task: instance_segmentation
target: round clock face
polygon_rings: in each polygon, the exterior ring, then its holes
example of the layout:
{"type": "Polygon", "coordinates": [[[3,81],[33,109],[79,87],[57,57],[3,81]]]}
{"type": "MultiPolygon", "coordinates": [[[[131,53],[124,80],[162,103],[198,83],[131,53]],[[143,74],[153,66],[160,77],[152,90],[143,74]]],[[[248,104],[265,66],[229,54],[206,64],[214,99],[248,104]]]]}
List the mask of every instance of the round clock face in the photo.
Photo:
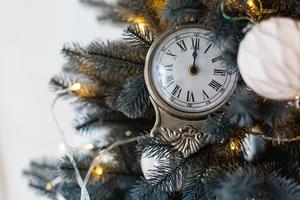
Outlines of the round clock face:
{"type": "Polygon", "coordinates": [[[152,51],[148,62],[150,70],[148,71],[150,80],[155,89],[155,95],[158,95],[158,99],[162,99],[166,104],[176,110],[191,113],[208,113],[213,111],[223,104],[228,97],[232,92],[236,84],[237,78],[237,73],[229,73],[225,64],[221,62],[222,58],[222,53],[220,49],[212,44],[208,37],[209,30],[195,26],[187,26],[175,30],[162,36],[155,44],[152,51]]]}

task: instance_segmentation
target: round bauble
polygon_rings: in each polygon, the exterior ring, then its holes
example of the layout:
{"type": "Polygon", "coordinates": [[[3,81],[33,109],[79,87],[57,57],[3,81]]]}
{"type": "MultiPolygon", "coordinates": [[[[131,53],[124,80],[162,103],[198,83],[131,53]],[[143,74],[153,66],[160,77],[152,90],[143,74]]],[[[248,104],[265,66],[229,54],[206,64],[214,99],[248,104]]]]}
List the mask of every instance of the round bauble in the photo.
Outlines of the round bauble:
{"type": "MultiPolygon", "coordinates": [[[[159,169],[160,165],[161,167],[163,162],[163,164],[167,164],[171,162],[172,161],[168,158],[159,158],[156,156],[150,158],[146,156],[146,153],[143,153],[141,156],[141,161],[140,161],[143,174],[144,174],[145,179],[150,179],[153,175],[154,172],[155,174],[155,170],[159,169]]],[[[177,182],[177,187],[176,191],[179,191],[182,187],[182,180],[181,180],[177,182]]],[[[169,192],[175,192],[170,189],[166,189],[168,193],[169,192]]]]}
{"type": "Polygon", "coordinates": [[[300,23],[290,18],[271,18],[254,26],[246,35],[240,45],[238,53],[238,63],[240,74],[247,85],[258,94],[264,97],[276,100],[289,100],[300,94],[300,23]]]}
{"type": "MultiPolygon", "coordinates": [[[[160,162],[161,161],[163,160],[161,159],[156,158],[158,157],[146,157],[146,155],[144,152],[141,156],[141,161],[140,161],[143,174],[144,174],[145,179],[150,179],[151,177],[151,172],[152,174],[154,169],[155,170],[161,165],[160,162]]],[[[162,159],[165,160],[167,159],[162,159]]]]}

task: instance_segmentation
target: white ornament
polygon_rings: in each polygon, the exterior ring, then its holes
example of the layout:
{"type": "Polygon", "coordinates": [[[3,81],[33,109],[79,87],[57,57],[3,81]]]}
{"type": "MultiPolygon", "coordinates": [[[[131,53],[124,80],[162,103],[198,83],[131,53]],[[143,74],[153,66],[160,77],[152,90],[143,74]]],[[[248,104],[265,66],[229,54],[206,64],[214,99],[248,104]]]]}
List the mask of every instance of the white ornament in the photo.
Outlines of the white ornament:
{"type": "Polygon", "coordinates": [[[151,172],[154,173],[151,171],[158,169],[156,168],[160,165],[159,161],[160,160],[156,158],[158,157],[151,157],[150,159],[148,156],[147,158],[145,153],[143,153],[141,157],[141,166],[145,179],[150,179],[151,177],[151,172]]]}
{"type": "MultiPolygon", "coordinates": [[[[141,156],[141,161],[140,161],[143,174],[144,174],[145,179],[150,179],[154,172],[152,171],[155,170],[160,166],[162,162],[164,163],[168,163],[172,161],[167,158],[158,158],[157,156],[149,158],[150,157],[146,157],[146,155],[144,152],[141,156]]],[[[177,191],[181,189],[182,187],[182,180],[177,183],[177,191]]],[[[167,188],[168,192],[172,192],[172,190],[167,188]]]]}
{"type": "Polygon", "coordinates": [[[289,18],[271,18],[256,25],[247,33],[240,45],[238,55],[238,63],[240,72],[243,79],[250,88],[260,95],[264,97],[276,100],[286,100],[291,99],[300,94],[300,22],[298,22],[289,18]]]}

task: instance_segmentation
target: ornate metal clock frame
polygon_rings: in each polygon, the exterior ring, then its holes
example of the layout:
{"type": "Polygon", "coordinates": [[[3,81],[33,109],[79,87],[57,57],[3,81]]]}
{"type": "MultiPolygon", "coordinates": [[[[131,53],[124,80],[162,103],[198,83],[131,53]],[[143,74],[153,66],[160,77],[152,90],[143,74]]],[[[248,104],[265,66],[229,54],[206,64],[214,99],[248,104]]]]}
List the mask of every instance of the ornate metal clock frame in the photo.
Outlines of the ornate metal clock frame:
{"type": "Polygon", "coordinates": [[[194,153],[198,150],[205,145],[205,141],[203,133],[201,133],[201,127],[204,120],[206,120],[208,115],[214,112],[223,105],[232,93],[236,85],[237,79],[237,74],[235,77],[235,81],[234,85],[231,90],[226,97],[223,97],[223,101],[214,107],[208,110],[201,112],[185,112],[181,110],[175,108],[168,104],[158,93],[154,85],[153,80],[153,59],[157,50],[162,42],[170,35],[182,29],[191,28],[205,29],[206,31],[210,31],[209,29],[202,27],[198,25],[183,25],[181,26],[177,26],[168,31],[164,33],[153,43],[148,52],[146,60],[146,64],[144,73],[145,77],[145,81],[150,94],[150,99],[154,107],[156,114],[156,121],[150,133],[152,137],[156,131],[162,134],[165,139],[177,150],[183,153],[184,157],[188,157],[190,154],[194,153]]]}

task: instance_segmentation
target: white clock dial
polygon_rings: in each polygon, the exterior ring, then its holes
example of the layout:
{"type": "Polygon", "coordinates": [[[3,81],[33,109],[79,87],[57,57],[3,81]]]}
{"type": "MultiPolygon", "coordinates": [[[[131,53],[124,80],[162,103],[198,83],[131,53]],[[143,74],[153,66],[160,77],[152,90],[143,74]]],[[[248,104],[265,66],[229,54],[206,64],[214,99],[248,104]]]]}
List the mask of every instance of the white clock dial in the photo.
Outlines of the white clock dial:
{"type": "Polygon", "coordinates": [[[151,72],[150,76],[156,92],[163,101],[173,108],[184,112],[197,113],[213,111],[222,104],[232,92],[235,86],[237,79],[237,73],[230,74],[225,64],[221,62],[222,54],[221,50],[212,43],[208,38],[209,30],[199,27],[186,27],[177,30],[165,36],[163,40],[159,42],[153,53],[151,64],[151,72]]]}

